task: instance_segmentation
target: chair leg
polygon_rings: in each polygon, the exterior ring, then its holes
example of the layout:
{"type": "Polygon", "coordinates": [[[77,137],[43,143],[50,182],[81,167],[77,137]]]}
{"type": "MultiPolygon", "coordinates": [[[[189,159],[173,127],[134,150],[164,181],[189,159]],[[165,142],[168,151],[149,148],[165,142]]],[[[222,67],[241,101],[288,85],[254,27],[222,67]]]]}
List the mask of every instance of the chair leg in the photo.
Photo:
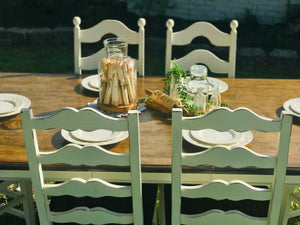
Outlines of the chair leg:
{"type": "Polygon", "coordinates": [[[35,209],[34,205],[32,188],[31,181],[27,179],[25,180],[21,180],[20,185],[22,193],[23,191],[24,197],[23,204],[24,212],[24,216],[26,223],[26,225],[34,225],[36,224],[35,209]]]}
{"type": "Polygon", "coordinates": [[[160,225],[164,225],[166,224],[165,215],[165,206],[164,189],[164,184],[159,184],[158,187],[159,192],[159,196],[158,213],[158,217],[159,223],[160,225]]]}

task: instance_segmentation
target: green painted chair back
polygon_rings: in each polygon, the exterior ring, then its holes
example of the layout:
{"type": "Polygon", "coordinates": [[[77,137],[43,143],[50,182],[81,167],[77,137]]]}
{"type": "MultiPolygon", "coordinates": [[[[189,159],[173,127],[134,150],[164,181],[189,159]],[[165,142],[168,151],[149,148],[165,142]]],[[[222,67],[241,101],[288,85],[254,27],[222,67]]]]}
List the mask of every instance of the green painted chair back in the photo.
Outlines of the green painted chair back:
{"type": "MultiPolygon", "coordinates": [[[[273,120],[261,117],[246,108],[240,108],[232,111],[226,108],[220,108],[214,110],[203,116],[197,117],[182,117],[182,109],[173,109],[172,116],[172,225],[185,224],[224,224],[271,225],[278,225],[279,215],[285,179],[289,147],[292,119],[291,115],[286,114],[283,112],[280,119],[273,120]],[[240,146],[231,148],[221,145],[212,147],[205,150],[193,153],[182,152],[182,130],[199,130],[207,128],[222,131],[234,130],[238,132],[244,132],[250,130],[257,130],[265,132],[279,132],[277,154],[272,156],[258,154],[254,151],[244,146],[240,146]],[[205,184],[188,186],[183,184],[181,180],[182,176],[182,166],[188,166],[195,167],[202,165],[211,165],[219,168],[230,167],[237,169],[249,167],[274,169],[273,176],[273,182],[270,188],[259,188],[240,180],[225,181],[220,179],[213,180],[205,184]],[[238,210],[230,210],[225,212],[218,209],[214,209],[195,215],[187,215],[181,213],[181,197],[192,198],[209,198],[217,200],[226,199],[236,201],[248,199],[260,201],[270,201],[267,217],[258,217],[250,216],[238,210]]],[[[235,175],[239,175],[238,171],[235,175]]]]}
{"type": "Polygon", "coordinates": [[[190,44],[193,39],[201,36],[205,37],[215,46],[229,47],[229,54],[228,61],[222,59],[218,57],[210,51],[205,49],[197,49],[192,51],[186,55],[180,58],[177,58],[176,61],[181,68],[187,71],[194,64],[201,63],[206,65],[213,73],[228,74],[228,78],[235,78],[236,51],[237,39],[237,31],[238,23],[236,20],[232,20],[230,24],[231,29],[231,33],[229,34],[221,31],[213,25],[207,22],[196,22],[187,28],[181,31],[173,32],[174,22],[171,18],[166,23],[167,28],[166,41],[166,46],[165,73],[169,70],[171,66],[172,54],[172,46],[181,46],[190,44]]]}
{"type": "Polygon", "coordinates": [[[129,45],[138,45],[138,58],[136,62],[138,75],[140,76],[144,76],[145,59],[145,32],[144,28],[146,24],[146,20],[141,17],[138,21],[139,31],[137,32],[130,29],[124,24],[117,20],[104,20],[92,27],[87,29],[81,29],[80,26],[81,21],[80,17],[74,17],[73,21],[74,27],[74,66],[75,74],[81,74],[83,70],[97,70],[99,61],[107,56],[104,47],[95,53],[88,56],[82,56],[81,51],[81,43],[95,43],[101,40],[102,37],[107,34],[112,34],[127,41],[129,45]]]}
{"type": "Polygon", "coordinates": [[[34,117],[31,109],[23,109],[21,113],[22,123],[29,166],[35,197],[39,217],[41,225],[52,224],[52,222],[62,223],[71,222],[82,224],[105,224],[109,223],[122,224],[127,224],[132,223],[136,225],[143,224],[140,156],[139,145],[139,124],[137,111],[129,111],[128,119],[118,119],[107,116],[91,108],[84,108],[80,110],[72,108],[63,108],[52,115],[44,117],[34,117]],[[75,144],[68,144],[59,149],[55,149],[50,152],[40,151],[38,144],[38,140],[36,130],[47,130],[55,128],[70,130],[80,129],[86,131],[90,131],[100,129],[105,129],[115,131],[129,131],[129,154],[121,154],[111,152],[99,146],[82,146],[75,144]],[[45,183],[43,165],[48,165],[63,164],[73,166],[97,166],[101,165],[126,166],[130,168],[131,176],[131,185],[116,185],[104,180],[96,178],[92,178],[87,180],[77,177],[75,177],[58,184],[45,183]],[[48,202],[48,196],[62,196],[67,195],[78,197],[85,197],[100,198],[105,196],[122,197],[132,197],[132,213],[119,213],[100,207],[91,208],[85,207],[76,207],[68,211],[58,212],[51,211],[48,202]]]}

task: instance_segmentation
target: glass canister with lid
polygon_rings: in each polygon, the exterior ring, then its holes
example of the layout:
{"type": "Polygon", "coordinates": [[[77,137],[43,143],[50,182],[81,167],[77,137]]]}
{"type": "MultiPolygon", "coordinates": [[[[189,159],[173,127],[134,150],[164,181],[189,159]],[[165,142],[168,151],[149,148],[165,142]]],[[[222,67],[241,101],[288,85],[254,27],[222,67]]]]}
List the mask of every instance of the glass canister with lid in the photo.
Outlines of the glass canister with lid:
{"type": "Polygon", "coordinates": [[[209,83],[207,77],[207,67],[203,65],[196,65],[198,64],[191,66],[190,70],[191,78],[187,85],[187,87],[192,93],[196,94],[199,87],[203,89],[203,93],[208,94],[209,90],[209,83]]]}
{"type": "Polygon", "coordinates": [[[118,112],[124,112],[136,108],[138,102],[136,85],[137,83],[137,74],[135,66],[135,60],[127,55],[128,43],[122,39],[116,38],[112,38],[104,40],[104,45],[107,53],[107,57],[101,60],[98,71],[99,75],[99,84],[100,82],[98,105],[101,108],[107,111],[118,112]]]}

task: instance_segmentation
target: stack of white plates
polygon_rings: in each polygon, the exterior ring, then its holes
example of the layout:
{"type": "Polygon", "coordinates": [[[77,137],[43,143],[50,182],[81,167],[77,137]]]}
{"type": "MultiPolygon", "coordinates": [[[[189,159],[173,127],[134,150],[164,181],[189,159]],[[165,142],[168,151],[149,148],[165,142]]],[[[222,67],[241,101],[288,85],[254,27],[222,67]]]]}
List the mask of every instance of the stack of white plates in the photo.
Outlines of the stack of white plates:
{"type": "Polygon", "coordinates": [[[252,141],[253,137],[253,136],[251,131],[243,132],[239,133],[232,130],[223,132],[218,131],[211,129],[204,129],[202,130],[183,130],[182,133],[183,138],[187,141],[192,144],[200,147],[209,148],[218,145],[225,145],[229,147],[241,146],[246,145],[252,141]]]}
{"type": "Polygon", "coordinates": [[[81,84],[85,89],[96,92],[99,92],[99,81],[98,74],[94,75],[92,75],[85,78],[81,81],[81,84]]]}
{"type": "Polygon", "coordinates": [[[20,113],[21,109],[23,108],[27,108],[31,105],[31,101],[26,97],[21,95],[15,94],[4,93],[0,94],[0,117],[4,117],[14,115],[20,113]]]}
{"type": "Polygon", "coordinates": [[[291,99],[285,102],[283,106],[285,110],[294,115],[300,117],[300,98],[294,98],[296,99],[291,99]]]}
{"type": "Polygon", "coordinates": [[[77,130],[71,131],[61,130],[62,135],[67,141],[81,145],[108,145],[120,142],[128,137],[128,132],[126,131],[113,131],[101,129],[93,131],[83,131],[79,129],[77,130]]]}

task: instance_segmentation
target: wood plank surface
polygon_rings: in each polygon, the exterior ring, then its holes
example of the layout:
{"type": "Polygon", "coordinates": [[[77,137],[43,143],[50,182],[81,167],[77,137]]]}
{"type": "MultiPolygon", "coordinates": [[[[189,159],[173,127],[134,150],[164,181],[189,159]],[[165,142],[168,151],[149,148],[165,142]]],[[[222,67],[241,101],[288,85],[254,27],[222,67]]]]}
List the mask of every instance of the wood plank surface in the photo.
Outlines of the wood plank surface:
{"type": "MultiPolygon", "coordinates": [[[[71,74],[5,73],[0,73],[0,93],[14,93],[26,96],[31,100],[31,106],[34,115],[46,115],[67,106],[79,108],[87,106],[89,102],[93,102],[97,97],[97,93],[92,92],[84,89],[80,83],[84,76],[80,77],[71,74]]],[[[235,108],[240,107],[247,107],[262,116],[277,119],[284,102],[290,99],[300,97],[300,80],[276,79],[235,79],[219,78],[227,83],[229,87],[226,92],[222,93],[222,101],[229,103],[235,108]]],[[[157,169],[170,168],[171,162],[171,118],[152,109],[148,109],[140,114],[140,140],[142,168],[152,168],[157,169]]],[[[5,169],[12,167],[21,169],[27,166],[27,159],[20,118],[20,114],[15,116],[5,117],[0,118],[0,168],[5,169]]],[[[293,173],[300,174],[300,125],[299,118],[295,118],[292,133],[288,167],[289,172],[293,173]]],[[[261,134],[261,132],[254,132],[254,140],[248,146],[258,152],[264,154],[274,154],[276,146],[276,134],[269,135],[261,134]]],[[[58,130],[38,132],[38,136],[41,142],[41,148],[46,151],[63,145],[67,143],[61,136],[58,130]]],[[[163,77],[138,77],[138,94],[139,98],[144,98],[148,96],[144,91],[146,87],[151,90],[162,90],[164,85],[163,77]]],[[[128,139],[116,144],[106,147],[115,152],[124,152],[128,151],[128,139]]],[[[184,148],[188,151],[194,147],[184,141],[184,148]]]]}

